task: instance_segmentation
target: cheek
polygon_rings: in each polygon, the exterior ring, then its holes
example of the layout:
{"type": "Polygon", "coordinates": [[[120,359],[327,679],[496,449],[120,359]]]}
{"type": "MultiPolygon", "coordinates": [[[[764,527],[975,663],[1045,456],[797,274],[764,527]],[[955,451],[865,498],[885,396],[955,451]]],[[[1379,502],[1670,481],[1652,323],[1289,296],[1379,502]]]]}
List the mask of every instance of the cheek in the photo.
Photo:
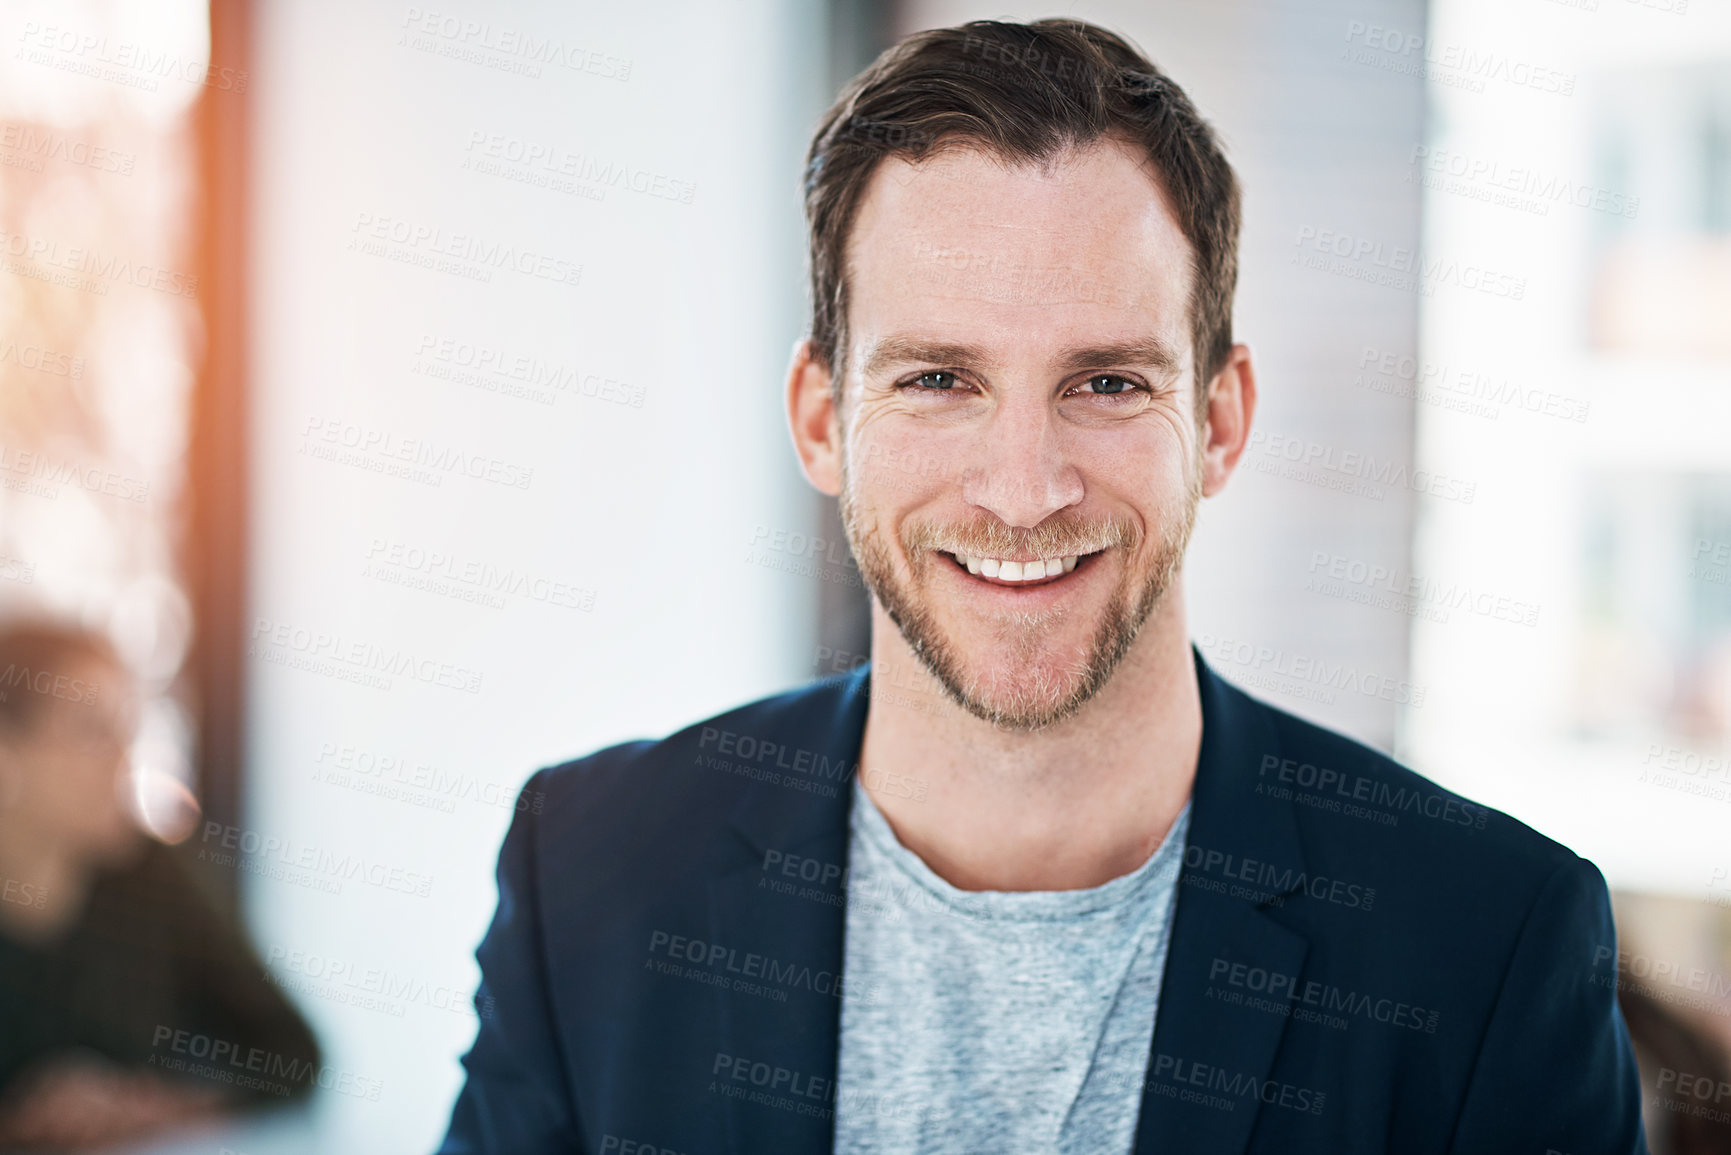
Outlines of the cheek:
{"type": "Polygon", "coordinates": [[[1163,426],[1150,425],[1140,428],[1117,430],[1099,430],[1080,432],[1065,448],[1069,459],[1082,467],[1084,476],[1105,486],[1111,491],[1135,498],[1137,504],[1167,500],[1169,493],[1183,491],[1192,445],[1163,426]]]}
{"type": "Polygon", "coordinates": [[[956,454],[937,449],[928,438],[875,438],[858,447],[858,454],[850,463],[850,472],[856,492],[864,504],[879,507],[905,505],[940,493],[955,477],[956,454]]]}

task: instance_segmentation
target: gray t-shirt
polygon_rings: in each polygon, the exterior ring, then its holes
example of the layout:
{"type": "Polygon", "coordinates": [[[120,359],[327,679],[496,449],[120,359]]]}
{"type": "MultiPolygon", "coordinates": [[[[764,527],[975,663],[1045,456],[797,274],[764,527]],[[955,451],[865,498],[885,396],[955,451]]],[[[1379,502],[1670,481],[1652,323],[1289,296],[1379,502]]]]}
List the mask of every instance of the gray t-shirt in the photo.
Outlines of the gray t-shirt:
{"type": "Polygon", "coordinates": [[[1158,851],[1136,871],[1090,889],[1034,892],[963,891],[949,885],[897,840],[887,821],[856,779],[852,814],[835,1135],[837,1155],[915,1152],[934,1155],[1037,1151],[1105,1155],[1132,1151],[1190,810],[1188,803],[1158,851]]]}

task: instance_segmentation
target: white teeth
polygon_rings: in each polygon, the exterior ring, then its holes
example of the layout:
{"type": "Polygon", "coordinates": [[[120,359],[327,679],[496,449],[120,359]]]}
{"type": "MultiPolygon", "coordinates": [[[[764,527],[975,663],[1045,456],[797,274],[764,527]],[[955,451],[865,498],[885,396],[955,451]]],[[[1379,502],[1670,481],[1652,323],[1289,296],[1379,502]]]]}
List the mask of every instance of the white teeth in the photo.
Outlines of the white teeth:
{"type": "Polygon", "coordinates": [[[1013,582],[1033,581],[1073,571],[1080,555],[1023,562],[1007,561],[990,558],[979,558],[959,553],[951,555],[972,574],[1013,582]]]}

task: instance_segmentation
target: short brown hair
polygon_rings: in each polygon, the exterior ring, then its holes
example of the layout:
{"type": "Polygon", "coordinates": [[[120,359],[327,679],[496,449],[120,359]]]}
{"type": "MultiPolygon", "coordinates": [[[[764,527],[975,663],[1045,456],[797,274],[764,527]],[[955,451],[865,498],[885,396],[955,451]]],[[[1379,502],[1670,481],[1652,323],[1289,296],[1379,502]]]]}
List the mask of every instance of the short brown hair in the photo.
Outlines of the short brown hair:
{"type": "Polygon", "coordinates": [[[1191,336],[1196,361],[1198,421],[1206,414],[1206,385],[1229,357],[1241,202],[1237,181],[1212,131],[1182,90],[1125,39],[1089,23],[1070,19],[1046,19],[1027,24],[982,21],[915,34],[888,50],[846,87],[820,123],[807,156],[804,186],[809,233],[812,310],[810,337],[816,355],[840,381],[846,336],[845,246],[858,206],[878,162],[893,155],[917,162],[939,148],[969,144],[1011,162],[1042,163],[1070,147],[1117,137],[1147,152],[1192,249],[1191,336]]]}

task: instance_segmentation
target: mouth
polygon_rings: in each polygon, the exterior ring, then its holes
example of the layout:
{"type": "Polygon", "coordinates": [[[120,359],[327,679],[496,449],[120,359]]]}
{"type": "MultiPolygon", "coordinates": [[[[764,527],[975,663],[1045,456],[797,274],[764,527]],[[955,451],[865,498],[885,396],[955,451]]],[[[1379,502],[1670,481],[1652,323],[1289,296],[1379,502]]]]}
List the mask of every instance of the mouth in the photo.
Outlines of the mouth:
{"type": "Polygon", "coordinates": [[[981,557],[957,553],[945,553],[959,569],[977,581],[1001,587],[1022,588],[1038,587],[1061,582],[1087,566],[1104,551],[1096,551],[1089,553],[1049,558],[1024,560],[981,557]]]}

